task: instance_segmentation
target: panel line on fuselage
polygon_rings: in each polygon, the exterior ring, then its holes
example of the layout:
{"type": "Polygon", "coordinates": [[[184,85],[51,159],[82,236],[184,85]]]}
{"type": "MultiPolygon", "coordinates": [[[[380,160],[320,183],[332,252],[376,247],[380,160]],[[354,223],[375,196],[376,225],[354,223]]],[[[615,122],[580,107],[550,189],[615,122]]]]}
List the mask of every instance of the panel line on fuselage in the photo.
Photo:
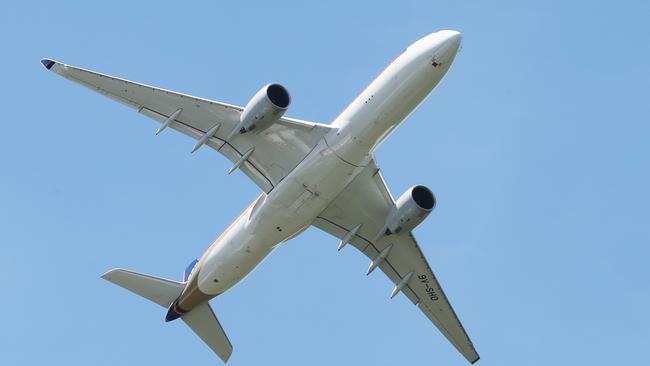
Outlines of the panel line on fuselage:
{"type": "Polygon", "coordinates": [[[348,161],[339,155],[336,149],[333,149],[329,144],[326,138],[323,138],[324,142],[328,149],[329,149],[342,161],[350,165],[359,168],[364,166],[357,165],[348,161]]]}

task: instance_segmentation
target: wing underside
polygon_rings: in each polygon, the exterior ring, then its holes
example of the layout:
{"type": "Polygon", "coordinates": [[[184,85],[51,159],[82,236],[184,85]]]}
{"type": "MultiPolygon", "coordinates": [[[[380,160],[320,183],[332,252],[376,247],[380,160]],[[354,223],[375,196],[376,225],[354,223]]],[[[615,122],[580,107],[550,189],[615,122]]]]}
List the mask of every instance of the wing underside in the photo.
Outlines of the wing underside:
{"type": "Polygon", "coordinates": [[[384,273],[407,298],[421,310],[466,359],[473,363],[480,359],[471,341],[446,296],[411,232],[394,235],[380,235],[384,230],[385,219],[394,205],[394,201],[377,166],[373,160],[368,166],[315,221],[314,225],[336,237],[342,238],[359,224],[362,225],[349,242],[372,261],[376,260],[387,247],[392,246],[384,260],[378,266],[384,273]]]}
{"type": "Polygon", "coordinates": [[[282,118],[271,126],[259,132],[254,132],[238,135],[226,141],[227,137],[239,122],[243,107],[209,100],[142,84],[45,59],[41,62],[49,70],[79,84],[135,109],[144,115],[162,123],[175,116],[169,127],[198,140],[202,138],[218,124],[218,129],[203,143],[222,154],[235,165],[249,150],[255,149],[239,168],[263,190],[268,193],[315,147],[318,142],[332,127],[325,125],[288,118],[282,118]]]}

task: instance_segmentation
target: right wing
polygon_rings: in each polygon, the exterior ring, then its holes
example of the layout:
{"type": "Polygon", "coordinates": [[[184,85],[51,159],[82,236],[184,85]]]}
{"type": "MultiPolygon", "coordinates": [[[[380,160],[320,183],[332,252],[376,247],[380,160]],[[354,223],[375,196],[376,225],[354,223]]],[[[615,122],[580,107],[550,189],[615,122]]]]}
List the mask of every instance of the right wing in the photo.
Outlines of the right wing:
{"type": "Polygon", "coordinates": [[[401,292],[424,313],[424,314],[467,360],[473,363],[479,360],[479,356],[415,239],[411,232],[388,235],[381,235],[385,230],[385,222],[386,218],[395,205],[394,201],[373,158],[369,164],[337,198],[318,216],[313,225],[339,238],[343,238],[361,223],[360,227],[348,242],[373,261],[377,261],[383,251],[388,250],[383,260],[378,260],[378,267],[396,285],[391,296],[401,292]]]}
{"type": "Polygon", "coordinates": [[[45,59],[41,61],[47,69],[68,79],[107,96],[112,99],[136,109],[141,113],[162,123],[180,109],[181,111],[170,127],[198,140],[217,123],[222,124],[214,135],[206,141],[205,145],[209,146],[221,153],[232,162],[236,163],[254,146],[254,151],[239,168],[263,190],[268,193],[315,147],[318,142],[332,127],[325,125],[297,120],[283,117],[271,126],[260,132],[239,134],[228,141],[224,140],[238,123],[243,109],[242,107],[196,97],[129,81],[57,62],[52,60],[45,59]]]}

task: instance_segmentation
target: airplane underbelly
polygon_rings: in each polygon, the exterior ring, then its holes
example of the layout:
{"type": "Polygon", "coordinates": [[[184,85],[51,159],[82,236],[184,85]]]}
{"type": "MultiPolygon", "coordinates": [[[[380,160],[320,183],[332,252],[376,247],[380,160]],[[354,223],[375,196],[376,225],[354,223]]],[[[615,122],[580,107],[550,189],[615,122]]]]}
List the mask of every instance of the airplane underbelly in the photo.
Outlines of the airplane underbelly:
{"type": "Polygon", "coordinates": [[[274,241],[273,233],[266,233],[262,230],[255,230],[248,227],[248,213],[227,231],[211,248],[206,255],[206,259],[198,274],[198,287],[203,294],[216,295],[224,292],[239,282],[249,273],[272,251],[273,247],[270,242],[274,241]]]}
{"type": "Polygon", "coordinates": [[[305,229],[353,179],[363,169],[344,162],[322,141],[314,151],[267,196],[260,196],[264,201],[259,205],[251,205],[217,240],[208,251],[203,264],[198,273],[198,287],[201,292],[208,295],[216,295],[224,292],[238,283],[260,264],[273,250],[279,244],[305,229]]]}

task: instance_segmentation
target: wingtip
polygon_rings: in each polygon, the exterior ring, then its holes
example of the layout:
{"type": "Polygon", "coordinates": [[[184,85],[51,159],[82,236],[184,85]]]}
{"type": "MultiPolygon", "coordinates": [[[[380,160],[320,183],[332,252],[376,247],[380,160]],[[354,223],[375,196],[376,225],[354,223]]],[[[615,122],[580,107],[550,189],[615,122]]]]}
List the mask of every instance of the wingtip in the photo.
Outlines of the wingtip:
{"type": "Polygon", "coordinates": [[[56,63],[56,62],[50,59],[45,58],[40,60],[41,64],[48,70],[50,70],[56,63]]]}
{"type": "Polygon", "coordinates": [[[123,269],[120,268],[114,268],[107,271],[99,277],[105,280],[110,281],[111,275],[123,269]]]}
{"type": "Polygon", "coordinates": [[[220,359],[225,363],[227,364],[232,354],[232,349],[228,352],[223,354],[217,353],[215,352],[220,359]]]}
{"type": "Polygon", "coordinates": [[[480,356],[479,355],[476,359],[470,362],[471,364],[475,364],[476,362],[480,360],[480,356]]]}

